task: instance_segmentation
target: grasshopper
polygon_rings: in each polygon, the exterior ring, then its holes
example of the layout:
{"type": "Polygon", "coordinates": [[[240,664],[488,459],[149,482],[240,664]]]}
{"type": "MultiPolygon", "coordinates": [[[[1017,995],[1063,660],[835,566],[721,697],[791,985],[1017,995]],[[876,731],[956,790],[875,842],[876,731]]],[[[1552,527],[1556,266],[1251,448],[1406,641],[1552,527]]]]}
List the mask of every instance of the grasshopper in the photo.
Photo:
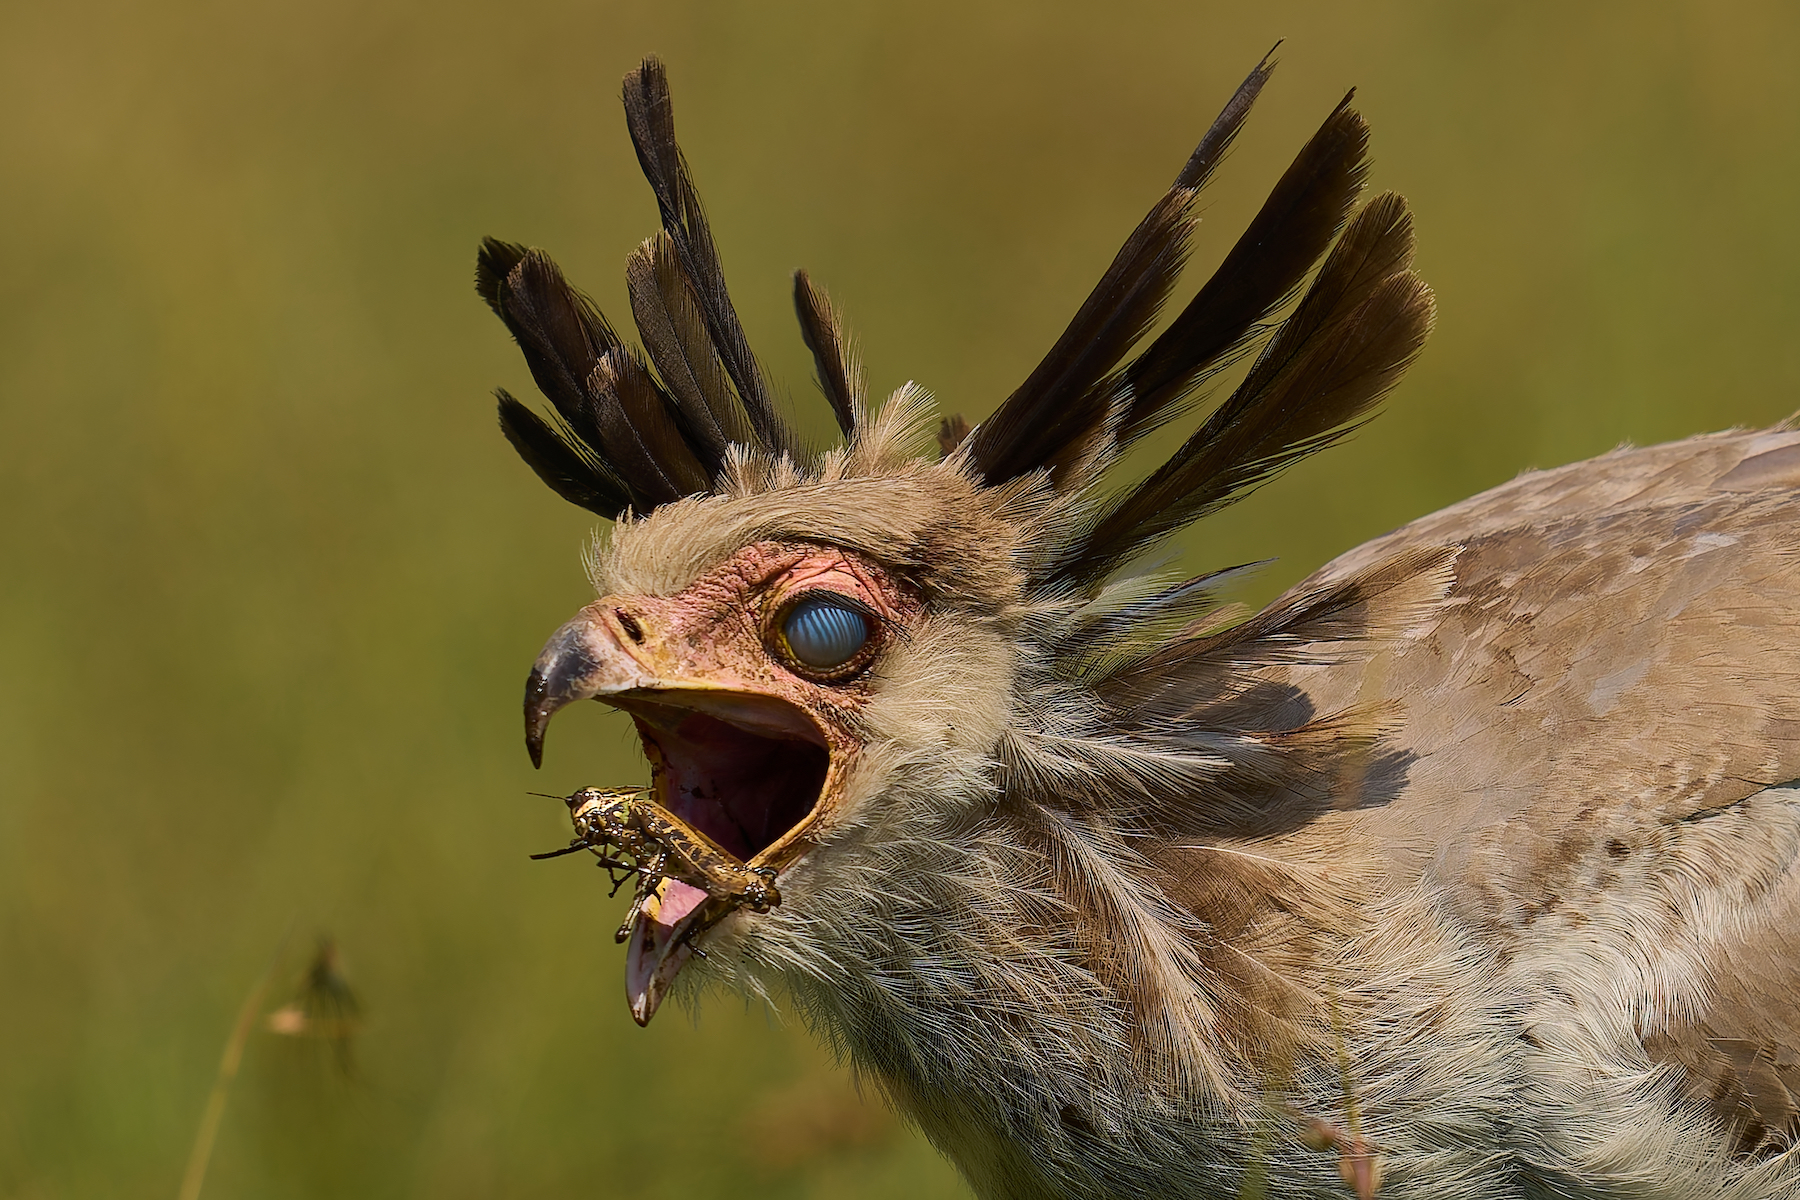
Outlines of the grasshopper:
{"type": "Polygon", "coordinates": [[[740,906],[762,914],[781,902],[773,868],[748,866],[649,797],[647,788],[601,789],[589,787],[562,798],[569,807],[576,835],[567,847],[530,857],[543,860],[589,849],[613,876],[615,893],[626,879],[637,878],[636,896],[618,935],[624,941],[645,900],[667,877],[704,890],[712,899],[726,901],[728,912],[740,906]]]}

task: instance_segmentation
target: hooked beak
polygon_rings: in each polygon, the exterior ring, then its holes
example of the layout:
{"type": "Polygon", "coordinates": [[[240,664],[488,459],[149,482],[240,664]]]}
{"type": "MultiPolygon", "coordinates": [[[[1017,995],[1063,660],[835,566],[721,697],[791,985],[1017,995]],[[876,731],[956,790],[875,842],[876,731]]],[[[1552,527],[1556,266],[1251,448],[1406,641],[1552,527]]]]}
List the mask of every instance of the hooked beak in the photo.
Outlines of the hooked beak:
{"type": "Polygon", "coordinates": [[[541,651],[527,680],[524,702],[526,745],[535,768],[541,768],[545,731],[553,714],[570,703],[643,686],[650,681],[620,641],[617,613],[610,622],[588,608],[558,630],[541,651]]]}

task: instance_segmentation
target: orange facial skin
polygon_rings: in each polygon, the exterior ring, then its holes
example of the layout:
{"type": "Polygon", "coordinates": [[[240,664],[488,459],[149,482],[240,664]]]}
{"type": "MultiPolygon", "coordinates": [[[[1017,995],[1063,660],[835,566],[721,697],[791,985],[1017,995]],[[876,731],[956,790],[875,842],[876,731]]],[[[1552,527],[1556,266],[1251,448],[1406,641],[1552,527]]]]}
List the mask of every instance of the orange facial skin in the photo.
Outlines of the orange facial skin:
{"type": "MultiPolygon", "coordinates": [[[[754,542],[670,596],[608,595],[593,602],[555,634],[539,658],[526,688],[527,737],[538,761],[545,727],[554,711],[579,699],[598,699],[632,714],[650,764],[656,802],[750,867],[782,870],[812,848],[811,830],[832,813],[865,736],[857,716],[878,684],[881,654],[918,619],[922,607],[909,588],[880,565],[847,551],[809,543],[754,542]],[[846,663],[823,671],[804,665],[788,648],[781,622],[800,598],[825,593],[865,614],[868,640],[846,663]]],[[[691,950],[686,934],[725,915],[689,885],[668,879],[646,898],[630,932],[627,978],[634,1016],[645,1022],[691,950]]]]}

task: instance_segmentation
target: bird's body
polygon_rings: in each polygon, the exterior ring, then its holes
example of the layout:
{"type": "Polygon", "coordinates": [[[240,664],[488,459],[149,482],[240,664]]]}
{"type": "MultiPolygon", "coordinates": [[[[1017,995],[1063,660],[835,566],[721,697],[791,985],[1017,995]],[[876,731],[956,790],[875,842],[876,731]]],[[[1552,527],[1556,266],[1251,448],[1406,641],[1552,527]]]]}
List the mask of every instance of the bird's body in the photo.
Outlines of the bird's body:
{"type": "Polygon", "coordinates": [[[532,751],[557,707],[597,697],[632,714],[653,768],[656,801],[727,855],[780,876],[779,905],[739,910],[680,880],[660,881],[635,923],[627,970],[633,1012],[644,1022],[680,976],[787,998],[933,1138],[984,1197],[1279,1196],[1742,1198],[1800,1194],[1795,1092],[1800,1081],[1800,755],[1800,432],[1718,434],[1526,476],[1351,551],[1253,617],[1228,618],[1206,578],[1170,586],[1120,572],[1136,554],[1354,424],[1392,383],[1425,339],[1431,299],[1410,271],[1410,226],[1397,196],[1349,211],[1361,181],[1361,119],[1340,105],[1211,284],[1138,356],[1123,363],[1175,277],[1191,201],[1268,75],[1254,72],[1037,373],[988,421],[930,453],[933,414],[910,388],[870,415],[839,325],[802,276],[796,301],[846,446],[807,455],[768,410],[675,144],[660,67],[627,79],[632,131],[666,226],[632,261],[633,303],[650,361],[628,352],[540,253],[490,242],[478,286],[515,333],[565,425],[557,429],[503,398],[507,434],[553,488],[620,522],[594,556],[598,598],[551,639],[527,688],[532,751]],[[1120,448],[1179,410],[1197,381],[1245,347],[1340,230],[1336,248],[1241,384],[1169,463],[1139,484],[1111,484],[1120,448]]]}

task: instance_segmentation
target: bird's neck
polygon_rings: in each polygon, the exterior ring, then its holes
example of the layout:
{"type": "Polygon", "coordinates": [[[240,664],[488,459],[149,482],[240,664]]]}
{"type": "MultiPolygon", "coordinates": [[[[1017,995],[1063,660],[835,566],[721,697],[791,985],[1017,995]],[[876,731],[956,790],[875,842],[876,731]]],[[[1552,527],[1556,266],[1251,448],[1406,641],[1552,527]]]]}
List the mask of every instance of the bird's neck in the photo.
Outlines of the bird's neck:
{"type": "MultiPolygon", "coordinates": [[[[980,820],[913,821],[905,838],[886,829],[855,857],[867,873],[837,882],[809,902],[805,963],[790,961],[783,982],[817,1030],[871,1076],[988,1197],[1117,1196],[1122,1180],[1143,1194],[1235,1196],[1257,1174],[1293,1195],[1344,1195],[1339,1150],[1307,1144],[1307,1130],[1320,1128],[1349,1145],[1377,1113],[1474,1131],[1479,1097],[1429,1113],[1432,1100],[1383,1065],[1401,1060],[1412,1017],[1391,1008],[1413,990],[1371,991],[1356,980],[1399,979],[1411,961],[1455,961],[1454,948],[1420,957],[1420,937],[1442,927],[1432,914],[1400,908],[1337,942],[1312,929],[1315,989],[1300,995],[1275,976],[1298,935],[1255,939],[1237,912],[1244,947],[1225,943],[1228,911],[1182,906],[1181,880],[1099,818],[1040,812],[1023,817],[1003,804],[980,820]]],[[[1442,1019],[1477,1025],[1486,1019],[1477,997],[1442,1002],[1442,1019]]],[[[1436,981],[1428,991],[1453,996],[1456,981],[1436,981]]]]}
{"type": "Polygon", "coordinates": [[[819,957],[785,981],[816,1026],[874,1078],[987,1195],[1093,1195],[1100,1163],[1111,1188],[1136,1170],[1149,1192],[1169,1168],[1157,1144],[1180,1126],[1187,1173],[1208,1180],[1207,1190],[1233,1193],[1259,1138],[1267,1140],[1271,1081],[1282,1095],[1304,1089],[1300,1048],[1291,1028],[1279,1036],[1286,1053],[1267,1053],[1288,1016],[1262,1022],[1263,1054],[1254,1061],[1226,1034],[1254,1008],[1208,965],[1206,925],[1171,902],[1158,885],[1156,867],[1100,822],[1067,815],[1010,813],[1004,806],[987,819],[933,830],[915,825],[906,839],[876,838],[853,861],[877,864],[871,873],[814,898],[808,939],[819,957]],[[1286,1077],[1272,1081],[1250,1073],[1271,1066],[1286,1077]]]}

